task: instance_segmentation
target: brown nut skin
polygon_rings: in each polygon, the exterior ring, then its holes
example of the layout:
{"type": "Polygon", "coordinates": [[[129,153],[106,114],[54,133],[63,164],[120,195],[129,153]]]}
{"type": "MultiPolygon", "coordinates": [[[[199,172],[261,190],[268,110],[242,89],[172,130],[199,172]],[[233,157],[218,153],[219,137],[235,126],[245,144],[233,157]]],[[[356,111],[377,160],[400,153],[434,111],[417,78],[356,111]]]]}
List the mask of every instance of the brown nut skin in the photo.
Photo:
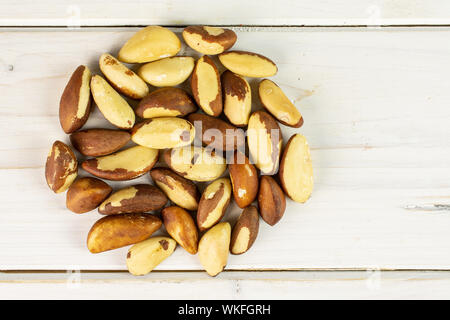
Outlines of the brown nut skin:
{"type": "Polygon", "coordinates": [[[252,165],[247,157],[243,154],[239,152],[235,152],[232,163],[228,164],[228,168],[233,189],[233,193],[234,199],[240,208],[244,208],[251,204],[255,199],[257,195],[258,189],[258,174],[256,168],[252,165]]]}
{"type": "Polygon", "coordinates": [[[272,226],[279,222],[283,216],[286,208],[286,201],[285,196],[283,191],[276,181],[270,176],[262,176],[260,182],[260,187],[258,197],[258,202],[259,206],[260,214],[263,220],[268,224],[272,226]]]}
{"type": "Polygon", "coordinates": [[[97,158],[87,160],[82,163],[82,168],[95,176],[108,180],[121,181],[134,179],[150,171],[158,159],[159,150],[144,147],[142,146],[135,146],[113,154],[97,158]]]}
{"type": "Polygon", "coordinates": [[[182,177],[171,170],[166,168],[155,168],[150,171],[151,177],[158,187],[162,189],[169,199],[176,204],[181,207],[188,210],[197,210],[200,197],[200,194],[198,190],[196,185],[191,181],[182,177]]]}
{"type": "Polygon", "coordinates": [[[214,149],[226,151],[231,151],[245,148],[245,134],[243,130],[235,127],[224,121],[214,117],[199,113],[189,114],[187,119],[194,125],[196,133],[196,138],[202,141],[204,145],[214,149]]]}
{"type": "Polygon", "coordinates": [[[223,53],[219,55],[219,59],[223,66],[234,73],[238,74],[242,76],[251,77],[268,77],[272,76],[276,74],[278,70],[276,65],[273,61],[262,55],[256,53],[244,51],[229,51],[223,53]]]}
{"type": "Polygon", "coordinates": [[[100,219],[93,225],[88,234],[87,241],[87,247],[91,253],[98,253],[119,248],[140,242],[148,238],[161,227],[162,223],[160,219],[153,215],[144,213],[133,213],[129,214],[124,214],[107,216],[100,219]]]}
{"type": "Polygon", "coordinates": [[[297,128],[302,126],[304,121],[302,116],[293,103],[286,96],[278,85],[272,81],[267,79],[263,79],[259,84],[259,89],[258,89],[260,100],[265,109],[274,117],[280,122],[285,125],[292,127],[297,128]]]}
{"type": "Polygon", "coordinates": [[[48,155],[45,168],[45,175],[48,186],[56,193],[60,193],[66,191],[77,177],[78,167],[78,163],[75,155],[69,146],[60,141],[55,141],[52,146],[50,153],[48,155]]]}
{"type": "Polygon", "coordinates": [[[282,132],[276,120],[268,113],[264,111],[257,111],[252,114],[249,121],[247,132],[247,139],[251,158],[257,168],[260,169],[262,174],[268,175],[272,175],[277,173],[279,166],[279,161],[281,152],[282,140],[282,132]],[[262,143],[266,143],[266,145],[262,145],[262,143]]]}
{"type": "Polygon", "coordinates": [[[249,84],[244,77],[233,73],[228,70],[222,73],[221,77],[223,100],[223,110],[225,115],[232,124],[239,127],[247,126],[251,110],[251,89],[249,84]]]}
{"type": "Polygon", "coordinates": [[[92,157],[108,155],[117,151],[127,144],[131,137],[130,133],[126,131],[107,129],[88,129],[75,132],[70,135],[70,140],[74,148],[82,154],[86,156],[92,156],[92,157]]]}
{"type": "Polygon", "coordinates": [[[257,208],[254,206],[250,206],[245,208],[238,219],[232,231],[231,237],[230,248],[230,252],[235,255],[242,254],[249,250],[255,241],[257,237],[259,229],[259,216],[257,208]]]}
{"type": "Polygon", "coordinates": [[[205,113],[215,117],[219,116],[222,112],[223,107],[222,102],[222,93],[219,72],[213,61],[207,56],[202,56],[197,62],[191,77],[191,87],[193,96],[196,102],[205,113]]]}
{"type": "Polygon", "coordinates": [[[227,50],[233,46],[237,39],[235,32],[230,29],[214,27],[204,26],[188,26],[183,30],[182,34],[185,41],[191,48],[203,54],[212,55],[219,54],[227,50]]]}
{"type": "Polygon", "coordinates": [[[135,112],[139,117],[143,118],[166,117],[176,116],[183,117],[190,113],[197,111],[197,107],[187,92],[182,89],[173,87],[164,87],[166,88],[161,88],[154,91],[141,100],[138,106],[135,110],[135,112]]]}
{"type": "Polygon", "coordinates": [[[71,133],[81,128],[85,124],[89,117],[92,99],[90,89],[91,71],[85,66],[81,65],[75,70],[65,88],[60,100],[59,113],[60,124],[65,133],[71,133]]]}
{"type": "Polygon", "coordinates": [[[200,231],[204,231],[210,228],[219,222],[225,214],[230,202],[231,196],[231,184],[228,178],[222,178],[216,180],[207,186],[203,193],[198,206],[197,215],[197,224],[200,231]]]}
{"type": "Polygon", "coordinates": [[[200,238],[198,249],[198,254],[200,262],[207,273],[211,276],[215,276],[221,272],[222,272],[226,265],[229,254],[230,239],[231,233],[231,225],[227,222],[221,222],[210,229],[200,238]]]}
{"type": "Polygon", "coordinates": [[[288,196],[293,200],[300,203],[306,202],[310,197],[314,186],[314,182],[312,162],[308,143],[305,137],[300,134],[294,134],[289,140],[285,147],[281,160],[279,176],[283,189],[288,196]]]}
{"type": "Polygon", "coordinates": [[[171,206],[163,209],[162,212],[162,216],[165,228],[171,237],[177,241],[185,250],[191,254],[196,254],[198,250],[198,233],[195,222],[190,214],[185,210],[179,207],[175,206],[171,206]]]}
{"type": "Polygon", "coordinates": [[[146,184],[139,184],[124,188],[115,192],[101,204],[98,210],[100,214],[108,215],[126,213],[137,213],[158,210],[165,206],[168,200],[164,193],[156,187],[146,184]]]}
{"type": "Polygon", "coordinates": [[[79,214],[91,211],[98,207],[109,195],[112,191],[112,188],[106,183],[101,180],[94,178],[88,177],[83,178],[79,178],[70,186],[66,195],[66,207],[73,212],[79,214]]]}

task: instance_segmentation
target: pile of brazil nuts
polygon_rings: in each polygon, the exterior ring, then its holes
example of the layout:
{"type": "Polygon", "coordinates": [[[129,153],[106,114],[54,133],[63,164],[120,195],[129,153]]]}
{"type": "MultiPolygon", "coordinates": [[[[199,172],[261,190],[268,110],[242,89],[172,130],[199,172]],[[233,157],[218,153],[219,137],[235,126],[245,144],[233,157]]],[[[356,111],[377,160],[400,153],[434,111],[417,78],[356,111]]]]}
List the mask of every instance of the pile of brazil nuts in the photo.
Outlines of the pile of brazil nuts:
{"type": "Polygon", "coordinates": [[[245,77],[266,78],[278,72],[275,62],[257,53],[242,51],[229,51],[238,38],[232,30],[205,26],[189,26],[181,33],[186,44],[203,55],[197,60],[188,56],[176,56],[181,48],[181,42],[175,33],[163,27],[150,26],[140,30],[127,41],[115,57],[107,53],[100,56],[99,65],[103,75],[92,75],[88,67],[82,65],[75,70],[65,88],[60,101],[59,116],[61,127],[68,134],[73,148],[88,158],[81,162],[81,168],[94,177],[77,178],[78,161],[71,147],[60,141],[54,142],[46,162],[45,175],[48,186],[56,193],[66,192],[66,207],[79,215],[96,209],[104,216],[93,225],[87,236],[87,247],[92,254],[131,245],[126,258],[128,270],[135,275],[146,275],[171,254],[178,244],[191,254],[198,254],[200,262],[209,275],[216,276],[226,266],[229,253],[244,254],[258,238],[259,216],[272,227],[283,217],[286,205],[285,195],[302,204],[310,197],[313,187],[313,174],[309,148],[305,137],[299,133],[292,135],[282,150],[283,137],[278,122],[296,129],[303,124],[302,115],[278,86],[272,80],[264,79],[259,82],[258,93],[264,109],[252,113],[251,88],[245,77]],[[119,129],[96,128],[81,130],[90,115],[92,98],[105,119],[119,129]],[[124,181],[134,179],[147,173],[154,183],[129,185],[115,191],[103,180],[124,181]],[[232,229],[230,222],[222,222],[232,198],[243,211],[232,229]],[[226,70],[220,75],[211,55],[215,55],[226,70]],[[190,78],[191,93],[176,86],[190,78]],[[168,235],[151,237],[163,224],[168,235]],[[136,74],[123,64],[141,64],[136,74]],[[139,100],[138,106],[134,110],[126,99],[139,100]],[[200,193],[198,182],[207,182],[205,189],[200,193]],[[147,84],[157,88],[151,93],[147,84]],[[132,140],[134,146],[123,149],[132,140]],[[154,167],[158,160],[164,164],[154,167]]]}

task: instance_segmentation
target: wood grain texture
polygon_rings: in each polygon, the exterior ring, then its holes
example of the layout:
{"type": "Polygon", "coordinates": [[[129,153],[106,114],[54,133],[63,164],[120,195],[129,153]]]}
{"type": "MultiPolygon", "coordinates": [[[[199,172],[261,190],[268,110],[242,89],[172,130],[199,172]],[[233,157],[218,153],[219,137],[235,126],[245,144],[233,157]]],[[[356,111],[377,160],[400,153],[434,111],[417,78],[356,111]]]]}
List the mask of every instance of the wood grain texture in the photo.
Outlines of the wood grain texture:
{"type": "MultiPolygon", "coordinates": [[[[316,187],[310,200],[305,206],[288,201],[285,216],[274,228],[262,222],[258,238],[249,252],[241,256],[231,256],[227,268],[237,270],[262,269],[341,268],[401,268],[450,269],[450,223],[448,206],[450,202],[450,109],[447,104],[450,98],[449,28],[416,29],[293,29],[289,32],[272,29],[239,29],[236,49],[257,51],[275,61],[281,71],[273,78],[300,109],[305,119],[305,125],[297,130],[283,126],[285,142],[292,132],[301,132],[309,139],[315,171],[316,187]]],[[[58,101],[68,78],[77,65],[84,63],[98,73],[98,57],[104,52],[115,54],[136,29],[122,28],[112,30],[95,28],[81,31],[55,30],[3,31],[0,38],[2,53],[0,64],[0,186],[2,212],[0,216],[0,270],[66,270],[125,270],[126,248],[94,256],[89,253],[85,245],[88,229],[100,216],[95,212],[78,216],[65,209],[65,195],[54,195],[45,184],[43,164],[52,142],[57,139],[68,142],[58,123],[58,101]]],[[[178,248],[173,255],[159,266],[158,270],[197,270],[201,268],[197,258],[178,248]]],[[[96,108],[85,128],[101,126],[110,127],[96,108]]],[[[235,205],[224,219],[233,221],[240,211],[235,205]]],[[[150,181],[147,175],[128,184],[150,181]]],[[[191,54],[184,47],[180,54],[191,54]]],[[[250,81],[254,93],[256,81],[250,81]]],[[[254,108],[260,105],[255,96],[254,108]]],[[[121,187],[127,183],[112,183],[121,187]]]]}
{"type": "MultiPolygon", "coordinates": [[[[42,299],[192,299],[276,299],[426,299],[448,299],[450,295],[450,272],[419,272],[415,271],[405,272],[352,271],[292,272],[225,272],[214,278],[208,277],[205,273],[193,272],[188,273],[178,272],[155,272],[143,277],[136,277],[122,273],[79,273],[70,271],[66,273],[14,274],[0,274],[0,299],[34,299],[38,296],[42,299]]],[[[180,300],[180,306],[186,303],[180,300]]],[[[176,312],[178,308],[169,311],[176,312]]]]}
{"type": "Polygon", "coordinates": [[[144,1],[140,0],[96,1],[81,0],[68,2],[53,0],[45,0],[37,2],[32,0],[3,0],[0,6],[0,26],[66,26],[70,27],[89,26],[131,26],[157,24],[173,26],[195,24],[226,25],[364,25],[405,25],[418,24],[423,25],[450,24],[450,3],[445,0],[394,0],[346,0],[345,2],[324,0],[288,0],[268,1],[250,0],[244,1],[234,0],[224,1],[196,0],[192,1],[172,0],[144,1]]]}

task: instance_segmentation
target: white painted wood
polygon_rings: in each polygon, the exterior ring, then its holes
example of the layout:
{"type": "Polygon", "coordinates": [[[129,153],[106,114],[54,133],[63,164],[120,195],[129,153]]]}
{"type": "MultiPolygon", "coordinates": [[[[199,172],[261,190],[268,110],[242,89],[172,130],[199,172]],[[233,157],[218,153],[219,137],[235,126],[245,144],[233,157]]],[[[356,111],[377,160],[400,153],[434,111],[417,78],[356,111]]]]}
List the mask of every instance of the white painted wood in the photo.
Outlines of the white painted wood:
{"type": "MultiPolygon", "coordinates": [[[[253,50],[268,56],[278,63],[279,73],[274,79],[296,103],[305,116],[305,126],[298,130],[283,130],[286,140],[291,132],[298,131],[306,135],[310,142],[315,170],[316,187],[311,199],[305,206],[289,201],[286,215],[279,224],[271,228],[262,222],[259,236],[253,248],[246,255],[230,257],[227,269],[372,268],[427,268],[448,269],[450,265],[450,219],[448,210],[430,210],[429,204],[450,204],[450,109],[448,105],[450,98],[449,28],[433,29],[385,29],[368,31],[364,29],[293,29],[289,32],[266,29],[239,29],[237,49],[253,50]]],[[[96,71],[98,55],[108,50],[114,54],[135,29],[91,29],[82,31],[39,31],[3,32],[0,37],[1,56],[0,79],[0,189],[1,199],[0,230],[0,270],[66,270],[124,270],[126,248],[97,255],[90,254],[85,247],[86,235],[93,222],[100,217],[96,212],[76,216],[65,209],[65,196],[53,194],[45,185],[43,165],[51,143],[56,139],[68,140],[60,128],[57,116],[60,94],[71,72],[77,65],[86,63],[96,71]]],[[[196,256],[191,256],[180,248],[160,266],[158,270],[196,270],[201,268],[196,256]]],[[[86,127],[106,124],[96,109],[86,127]]],[[[232,220],[239,211],[234,207],[225,219],[232,220]]],[[[139,181],[150,181],[147,175],[139,181]]]]}
{"type": "Polygon", "coordinates": [[[168,25],[204,24],[217,25],[369,25],[376,26],[380,25],[443,24],[450,24],[450,3],[445,0],[394,0],[351,0],[341,1],[319,0],[248,0],[244,1],[236,0],[220,1],[202,0],[184,1],[186,0],[144,1],[140,0],[92,1],[85,0],[71,1],[45,0],[41,1],[25,0],[20,1],[10,0],[2,0],[0,7],[0,26],[7,26],[120,26],[159,24],[168,25]]]}
{"type": "MultiPolygon", "coordinates": [[[[158,299],[276,299],[428,299],[448,299],[450,295],[450,274],[446,272],[407,272],[351,271],[343,272],[324,271],[322,272],[224,272],[213,279],[202,272],[183,273],[179,272],[156,272],[143,277],[134,277],[125,273],[77,273],[69,272],[60,274],[0,274],[0,299],[158,299]]],[[[179,303],[184,306],[184,301],[179,303]]]]}

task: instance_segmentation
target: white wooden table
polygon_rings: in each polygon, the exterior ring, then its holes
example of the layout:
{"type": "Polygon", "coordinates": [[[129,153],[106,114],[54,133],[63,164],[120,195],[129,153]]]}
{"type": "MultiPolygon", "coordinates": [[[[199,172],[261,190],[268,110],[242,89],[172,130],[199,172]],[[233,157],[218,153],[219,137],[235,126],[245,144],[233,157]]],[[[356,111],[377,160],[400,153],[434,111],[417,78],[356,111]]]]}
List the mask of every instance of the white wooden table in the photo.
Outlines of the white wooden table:
{"type": "MultiPolygon", "coordinates": [[[[133,1],[71,1],[69,5],[60,1],[7,1],[0,4],[0,298],[238,298],[450,298],[450,26],[450,1],[410,1],[352,0],[343,2],[322,0],[282,1],[133,1]],[[306,124],[298,130],[309,139],[315,171],[316,186],[312,198],[305,206],[289,201],[285,218],[274,228],[262,223],[257,241],[249,252],[241,256],[230,256],[227,270],[214,279],[202,272],[197,258],[179,249],[148,276],[135,278],[125,272],[126,248],[97,255],[90,254],[84,245],[88,229],[99,217],[96,212],[76,216],[65,209],[65,195],[53,195],[44,182],[44,163],[51,143],[57,139],[68,141],[58,124],[58,106],[60,95],[70,74],[78,64],[87,64],[98,73],[97,59],[102,52],[115,53],[138,28],[150,24],[170,25],[177,33],[187,24],[230,25],[238,34],[237,49],[258,51],[277,62],[280,72],[274,77],[303,113],[306,124]]],[[[105,126],[106,122],[96,109],[85,127],[105,126]]],[[[228,219],[232,220],[239,210],[232,207],[228,219]]],[[[283,128],[286,135],[295,131],[283,128]]],[[[137,181],[149,181],[147,176],[137,181]]]]}

